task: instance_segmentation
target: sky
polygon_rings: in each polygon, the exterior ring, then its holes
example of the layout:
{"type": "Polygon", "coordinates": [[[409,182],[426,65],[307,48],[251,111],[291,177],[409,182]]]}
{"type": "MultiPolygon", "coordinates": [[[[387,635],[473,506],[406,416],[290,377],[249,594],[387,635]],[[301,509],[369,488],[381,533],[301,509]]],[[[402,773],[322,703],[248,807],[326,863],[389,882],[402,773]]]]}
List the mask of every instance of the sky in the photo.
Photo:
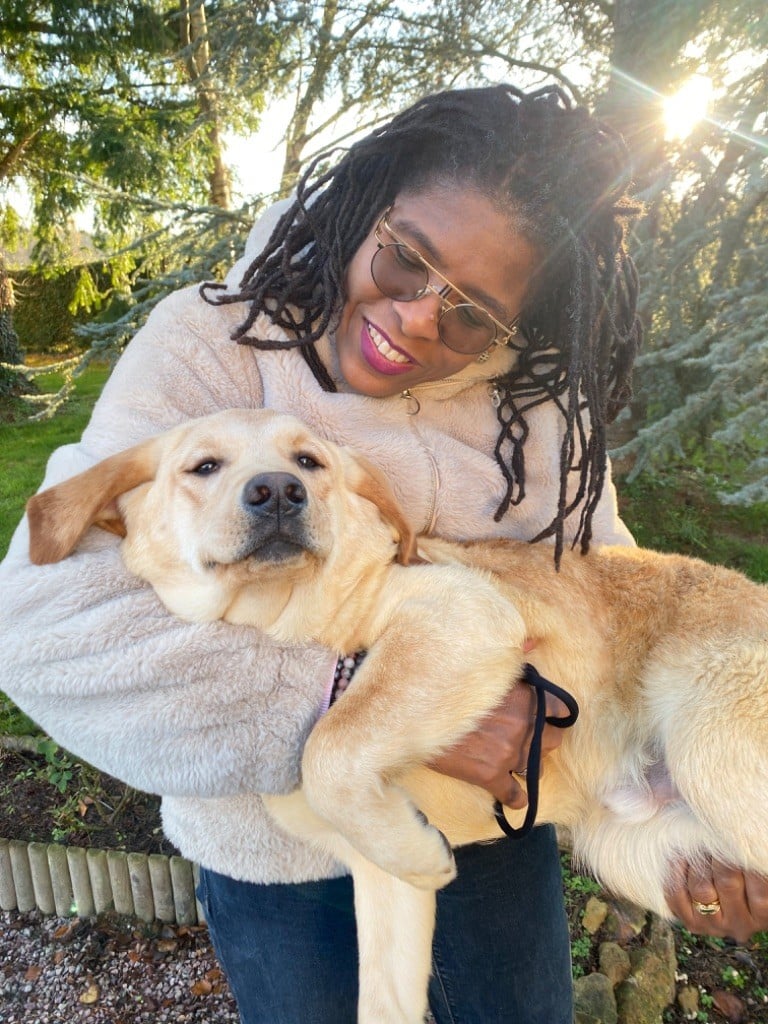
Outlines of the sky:
{"type": "Polygon", "coordinates": [[[236,201],[257,194],[267,194],[277,189],[280,181],[285,148],[282,138],[291,113],[292,101],[288,99],[272,103],[264,113],[259,132],[247,137],[225,136],[226,160],[233,173],[233,191],[236,201]]]}

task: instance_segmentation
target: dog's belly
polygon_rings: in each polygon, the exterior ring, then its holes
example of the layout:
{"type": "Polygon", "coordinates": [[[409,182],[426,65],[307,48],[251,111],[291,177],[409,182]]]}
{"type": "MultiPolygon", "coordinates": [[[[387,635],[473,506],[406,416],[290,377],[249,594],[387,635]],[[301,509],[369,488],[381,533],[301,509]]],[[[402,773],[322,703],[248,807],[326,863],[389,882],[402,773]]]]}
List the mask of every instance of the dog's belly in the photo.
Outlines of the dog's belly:
{"type": "Polygon", "coordinates": [[[683,797],[670,774],[663,756],[650,762],[637,777],[628,777],[616,786],[608,790],[603,799],[604,806],[619,819],[628,823],[638,823],[650,819],[667,805],[676,804],[681,808],[687,806],[683,797]]]}
{"type": "MultiPolygon", "coordinates": [[[[408,773],[400,781],[429,821],[443,831],[452,846],[503,838],[495,817],[493,797],[485,790],[420,767],[408,773]]],[[[628,776],[615,785],[607,786],[600,799],[601,806],[615,820],[629,825],[643,823],[673,804],[678,811],[691,813],[670,775],[662,757],[647,765],[633,778],[628,776]]],[[[577,790],[552,761],[545,771],[540,783],[538,823],[549,823],[569,827],[576,825],[596,809],[595,798],[577,790]]],[[[522,825],[526,809],[505,808],[505,817],[514,828],[522,825]]]]}

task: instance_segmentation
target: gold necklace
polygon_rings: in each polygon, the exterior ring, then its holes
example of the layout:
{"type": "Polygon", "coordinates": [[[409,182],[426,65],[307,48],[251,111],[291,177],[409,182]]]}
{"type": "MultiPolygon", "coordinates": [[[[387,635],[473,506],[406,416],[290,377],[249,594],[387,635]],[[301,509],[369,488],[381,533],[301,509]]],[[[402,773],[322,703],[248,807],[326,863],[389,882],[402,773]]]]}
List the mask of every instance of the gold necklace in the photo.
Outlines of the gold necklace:
{"type": "MultiPolygon", "coordinates": [[[[437,387],[462,385],[469,386],[479,383],[488,383],[488,392],[494,407],[498,407],[500,401],[498,387],[490,382],[491,378],[485,377],[455,379],[447,378],[436,381],[427,381],[414,387],[419,391],[437,387]]],[[[407,410],[407,415],[415,416],[420,412],[421,404],[417,396],[413,393],[413,389],[405,389],[399,394],[401,399],[415,403],[415,408],[407,410]]]]}

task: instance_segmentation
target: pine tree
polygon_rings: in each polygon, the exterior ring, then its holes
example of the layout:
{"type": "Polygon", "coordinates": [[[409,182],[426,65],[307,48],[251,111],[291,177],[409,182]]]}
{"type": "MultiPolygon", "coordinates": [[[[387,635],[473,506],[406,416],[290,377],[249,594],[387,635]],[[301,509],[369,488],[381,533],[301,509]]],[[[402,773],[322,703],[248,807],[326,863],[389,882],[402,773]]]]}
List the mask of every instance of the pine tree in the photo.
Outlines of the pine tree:
{"type": "Polygon", "coordinates": [[[15,303],[13,283],[7,272],[4,261],[0,255],[0,410],[8,403],[9,398],[29,392],[33,388],[22,371],[14,368],[22,365],[25,357],[13,324],[13,310],[15,303]]]}

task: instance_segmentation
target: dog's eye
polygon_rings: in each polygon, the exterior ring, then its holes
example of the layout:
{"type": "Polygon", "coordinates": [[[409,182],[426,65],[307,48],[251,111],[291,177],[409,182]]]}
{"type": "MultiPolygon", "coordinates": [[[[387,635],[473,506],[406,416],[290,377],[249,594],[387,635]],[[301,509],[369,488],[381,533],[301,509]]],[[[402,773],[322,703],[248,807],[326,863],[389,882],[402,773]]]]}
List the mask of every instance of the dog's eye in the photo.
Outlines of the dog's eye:
{"type": "Polygon", "coordinates": [[[220,462],[214,459],[207,458],[202,460],[190,470],[191,473],[200,476],[207,476],[216,472],[220,467],[220,462]]]}
{"type": "Polygon", "coordinates": [[[312,455],[305,453],[299,453],[296,457],[296,461],[298,465],[305,469],[311,469],[322,468],[322,464],[312,455]]]}

